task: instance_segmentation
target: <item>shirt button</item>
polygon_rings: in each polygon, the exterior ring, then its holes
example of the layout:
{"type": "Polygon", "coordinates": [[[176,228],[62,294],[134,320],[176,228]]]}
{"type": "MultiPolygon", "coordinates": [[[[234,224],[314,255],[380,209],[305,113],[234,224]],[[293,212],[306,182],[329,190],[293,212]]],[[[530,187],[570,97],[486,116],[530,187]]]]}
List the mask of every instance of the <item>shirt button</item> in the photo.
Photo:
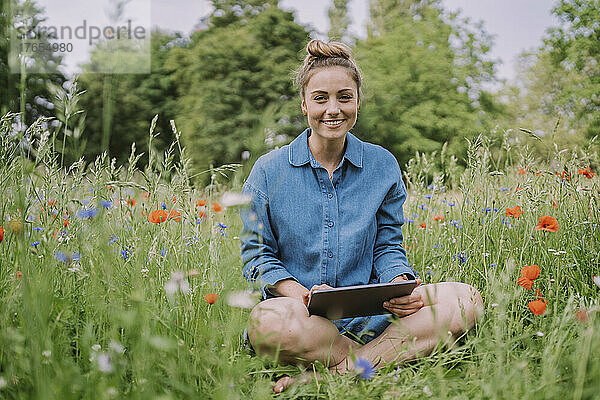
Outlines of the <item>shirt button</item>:
{"type": "Polygon", "coordinates": [[[333,227],[334,226],[334,222],[333,221],[329,221],[328,224],[329,227],[333,227]]]}
{"type": "Polygon", "coordinates": [[[328,257],[331,258],[333,258],[333,252],[331,251],[328,252],[328,257]]]}
{"type": "Polygon", "coordinates": [[[331,193],[328,194],[329,199],[333,198],[333,194],[331,193]]]}

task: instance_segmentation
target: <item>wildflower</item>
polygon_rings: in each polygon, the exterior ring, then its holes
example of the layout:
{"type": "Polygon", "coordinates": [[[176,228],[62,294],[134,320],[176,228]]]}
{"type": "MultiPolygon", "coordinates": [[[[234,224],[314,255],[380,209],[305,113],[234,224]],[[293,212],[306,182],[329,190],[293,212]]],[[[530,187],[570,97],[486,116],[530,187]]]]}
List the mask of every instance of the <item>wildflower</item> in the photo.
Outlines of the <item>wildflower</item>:
{"type": "Polygon", "coordinates": [[[34,247],[38,246],[40,243],[39,241],[33,241],[35,242],[31,242],[30,245],[34,247]]]}
{"type": "Polygon", "coordinates": [[[127,205],[133,208],[134,206],[135,208],[136,200],[132,198],[131,198],[127,200],[127,205]]]}
{"type": "Polygon", "coordinates": [[[161,223],[166,221],[167,219],[167,212],[163,209],[159,210],[155,210],[151,212],[150,213],[148,217],[149,222],[156,223],[161,223]]]}
{"type": "Polygon", "coordinates": [[[448,206],[453,207],[456,205],[454,202],[448,202],[448,204],[447,202],[448,206]]]}
{"type": "Polygon", "coordinates": [[[508,191],[509,191],[509,189],[505,187],[501,187],[500,190],[501,191],[505,192],[508,191]]]}
{"type": "Polygon", "coordinates": [[[465,263],[469,258],[468,254],[464,251],[462,251],[457,254],[458,255],[453,255],[452,258],[455,261],[459,260],[459,263],[465,263]]]}
{"type": "Polygon", "coordinates": [[[420,224],[419,227],[420,228],[425,229],[426,227],[426,223],[424,222],[420,224]]]}
{"type": "Polygon", "coordinates": [[[161,257],[163,257],[163,258],[167,256],[168,254],[168,250],[166,249],[162,249],[161,252],[161,257]]]}
{"type": "Polygon", "coordinates": [[[184,272],[179,271],[175,271],[171,273],[171,278],[165,285],[165,290],[167,294],[172,295],[179,291],[183,293],[187,293],[190,291],[190,287],[189,283],[185,278],[184,272]]]}
{"type": "Polygon", "coordinates": [[[227,192],[223,194],[221,199],[221,203],[224,207],[228,207],[241,205],[245,205],[251,202],[252,196],[248,194],[231,192],[227,192]]]}
{"type": "Polygon", "coordinates": [[[409,219],[405,221],[410,224],[415,222],[415,220],[413,219],[409,219]]]}
{"type": "Polygon", "coordinates": [[[530,265],[522,268],[521,273],[522,276],[518,278],[517,283],[521,286],[530,291],[536,278],[537,279],[540,273],[540,269],[538,265],[530,265]]]}
{"type": "Polygon", "coordinates": [[[587,177],[588,179],[592,179],[595,174],[596,173],[591,172],[591,168],[589,167],[588,167],[584,169],[579,169],[579,175],[583,175],[587,177]]]}
{"type": "Polygon", "coordinates": [[[169,220],[173,220],[176,222],[181,222],[181,214],[176,210],[175,209],[171,209],[169,213],[168,218],[169,220]]]}
{"type": "Polygon", "coordinates": [[[0,244],[3,241],[4,237],[4,229],[1,225],[0,227],[0,244]]]}
{"type": "Polygon", "coordinates": [[[427,188],[430,190],[433,190],[434,188],[434,187],[431,183],[430,186],[429,184],[427,188]]]}
{"type": "Polygon", "coordinates": [[[81,219],[91,219],[95,217],[98,213],[98,210],[95,208],[90,208],[86,209],[82,209],[77,212],[77,216],[81,219]]]}
{"type": "Polygon", "coordinates": [[[506,217],[513,216],[511,217],[516,218],[525,213],[521,210],[520,206],[516,205],[515,207],[509,208],[506,209],[506,217]]]}
{"type": "Polygon", "coordinates": [[[443,214],[439,214],[441,215],[437,215],[433,217],[433,221],[439,221],[443,222],[445,217],[443,214]]]}
{"type": "Polygon", "coordinates": [[[21,280],[22,278],[22,272],[19,270],[17,270],[15,274],[15,279],[21,280]]]}
{"type": "Polygon", "coordinates": [[[569,172],[563,170],[561,174],[560,175],[557,171],[556,174],[558,176],[560,176],[561,180],[561,182],[567,180],[565,181],[570,181],[571,178],[569,172]]]}
{"type": "Polygon", "coordinates": [[[31,229],[35,230],[33,231],[39,232],[43,231],[43,228],[41,227],[35,227],[31,229]]]}
{"type": "Polygon", "coordinates": [[[212,204],[214,212],[220,213],[223,209],[221,205],[219,203],[213,202],[212,204]]]}
{"type": "Polygon", "coordinates": [[[218,295],[214,293],[209,293],[205,295],[204,298],[207,303],[212,305],[213,304],[217,301],[218,297],[218,295]]]}
{"type": "Polygon", "coordinates": [[[161,209],[166,210],[167,208],[167,206],[165,202],[164,201],[161,205],[161,209]]]}
{"type": "Polygon", "coordinates": [[[363,358],[358,358],[354,364],[354,369],[360,378],[367,380],[371,379],[375,375],[375,371],[373,367],[369,361],[363,358]]]}
{"type": "Polygon", "coordinates": [[[143,278],[147,278],[148,277],[149,269],[147,268],[143,268],[139,271],[141,272],[143,278]]]}
{"type": "Polygon", "coordinates": [[[10,231],[16,234],[18,234],[22,232],[23,226],[22,222],[18,220],[14,219],[13,219],[9,221],[8,227],[10,231]]]}
{"type": "Polygon", "coordinates": [[[107,209],[109,209],[112,205],[113,204],[109,201],[105,200],[102,200],[99,202],[101,206],[107,209]]]}
{"type": "Polygon", "coordinates": [[[420,204],[419,207],[419,209],[426,210],[427,208],[426,204],[420,204]]]}
{"type": "Polygon", "coordinates": [[[71,264],[73,262],[77,262],[79,261],[81,257],[79,253],[77,252],[70,253],[66,253],[61,251],[57,251],[55,255],[55,258],[59,261],[67,265],[71,264]]]}
{"type": "Polygon", "coordinates": [[[544,300],[540,294],[539,288],[536,293],[537,300],[531,301],[528,304],[529,309],[531,310],[533,314],[537,315],[541,315],[545,312],[547,305],[547,301],[544,301],[544,300]]]}
{"type": "Polygon", "coordinates": [[[127,248],[122,249],[120,252],[123,259],[124,260],[126,261],[129,257],[131,254],[131,250],[126,247],[127,248]]]}
{"type": "Polygon", "coordinates": [[[575,317],[579,322],[584,323],[588,321],[589,317],[587,311],[587,310],[581,308],[577,310],[575,314],[575,317]]]}
{"type": "Polygon", "coordinates": [[[204,207],[206,205],[206,201],[204,200],[198,200],[198,202],[196,204],[197,207],[204,207]]]}
{"type": "Polygon", "coordinates": [[[114,236],[116,235],[112,235],[111,234],[110,239],[107,244],[110,245],[114,243],[120,239],[121,238],[114,236]]]}
{"type": "Polygon", "coordinates": [[[433,197],[431,196],[433,195],[427,194],[423,196],[427,199],[431,199],[433,197]]]}
{"type": "Polygon", "coordinates": [[[258,297],[260,296],[260,292],[255,292],[248,290],[243,291],[233,292],[227,296],[226,301],[229,306],[234,307],[249,309],[253,308],[258,301],[258,297]]]}
{"type": "Polygon", "coordinates": [[[451,225],[457,228],[461,228],[462,226],[460,220],[453,220],[450,222],[450,226],[451,225]]]}
{"type": "Polygon", "coordinates": [[[550,232],[556,232],[559,230],[559,226],[557,221],[554,217],[548,216],[543,216],[539,218],[539,220],[538,224],[535,228],[536,231],[542,230],[550,232]]]}
{"type": "Polygon", "coordinates": [[[525,175],[526,173],[526,167],[524,168],[520,168],[518,172],[518,175],[525,175]]]}
{"type": "Polygon", "coordinates": [[[99,354],[96,360],[97,360],[98,369],[102,372],[109,374],[109,373],[113,372],[114,369],[111,360],[110,355],[106,353],[102,353],[100,354],[99,354]]]}

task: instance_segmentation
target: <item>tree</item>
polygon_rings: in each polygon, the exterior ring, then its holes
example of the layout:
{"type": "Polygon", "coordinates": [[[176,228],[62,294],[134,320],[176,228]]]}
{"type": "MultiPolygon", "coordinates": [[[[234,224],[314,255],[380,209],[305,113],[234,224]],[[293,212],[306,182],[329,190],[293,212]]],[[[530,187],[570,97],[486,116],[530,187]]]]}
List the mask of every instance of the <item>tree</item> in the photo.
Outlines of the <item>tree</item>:
{"type": "Polygon", "coordinates": [[[358,134],[368,140],[385,146],[396,156],[402,166],[416,151],[429,152],[440,150],[444,142],[448,142],[450,152],[459,155],[463,155],[465,138],[487,130],[493,125],[491,121],[501,110],[491,95],[483,89],[482,82],[493,81],[493,63],[485,58],[490,45],[490,40],[481,27],[460,19],[455,15],[448,16],[444,14],[438,1],[405,0],[401,1],[375,0],[371,2],[371,18],[367,40],[358,42],[356,50],[358,62],[365,74],[365,97],[362,103],[357,129],[358,134]]]}
{"type": "MultiPolygon", "coordinates": [[[[268,148],[268,140],[275,140],[271,145],[283,144],[298,133],[302,126],[302,120],[297,93],[292,84],[291,73],[300,63],[300,54],[308,39],[308,33],[305,28],[295,23],[292,13],[281,10],[274,5],[256,7],[247,15],[240,12],[234,13],[218,8],[213,14],[209,28],[195,33],[189,46],[174,50],[170,56],[167,65],[178,83],[179,109],[177,119],[188,153],[194,157],[194,165],[199,170],[204,170],[212,164],[216,166],[240,161],[243,151],[250,151],[253,156],[259,155],[268,148]]],[[[247,9],[241,2],[219,2],[233,3],[236,8],[247,9]]]]}
{"type": "Polygon", "coordinates": [[[50,84],[60,85],[66,80],[59,69],[63,58],[51,50],[49,38],[43,35],[38,35],[35,40],[28,43],[35,43],[38,51],[32,52],[20,47],[20,43],[27,43],[22,38],[26,33],[33,32],[44,22],[43,9],[39,7],[32,1],[5,0],[0,7],[0,69],[0,79],[2,87],[0,91],[0,113],[3,115],[9,111],[22,113],[25,118],[21,120],[27,126],[41,116],[52,116],[54,105],[52,96],[48,88],[50,84]],[[13,47],[11,54],[11,43],[13,47]]]}
{"type": "Polygon", "coordinates": [[[330,28],[328,34],[329,41],[337,40],[336,41],[350,42],[350,36],[348,31],[348,27],[350,23],[350,20],[348,16],[348,0],[333,0],[333,5],[329,8],[328,13],[330,24],[330,28]]]}

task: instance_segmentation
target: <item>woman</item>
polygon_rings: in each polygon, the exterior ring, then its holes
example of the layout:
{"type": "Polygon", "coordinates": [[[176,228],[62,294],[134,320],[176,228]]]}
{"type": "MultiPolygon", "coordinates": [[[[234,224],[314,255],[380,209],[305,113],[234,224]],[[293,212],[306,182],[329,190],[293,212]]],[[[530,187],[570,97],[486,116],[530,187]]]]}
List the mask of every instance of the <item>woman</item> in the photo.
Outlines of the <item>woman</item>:
{"type": "MultiPolygon", "coordinates": [[[[429,353],[441,339],[456,338],[474,325],[482,309],[482,299],[477,290],[466,284],[450,282],[418,286],[411,295],[393,299],[383,304],[390,314],[331,321],[319,316],[310,316],[306,307],[312,291],[317,288],[336,287],[414,279],[402,245],[403,204],[406,198],[406,191],[398,164],[393,155],[382,147],[361,141],[349,132],[356,122],[361,98],[361,75],[348,47],[340,43],[311,40],[307,46],[307,55],[296,76],[303,114],[307,116],[309,128],[288,145],[264,155],[257,160],[242,190],[253,196],[252,208],[241,214],[244,226],[241,238],[244,277],[261,283],[264,299],[252,310],[247,330],[250,343],[259,354],[269,355],[284,363],[308,364],[317,360],[340,374],[353,368],[353,357],[367,359],[377,367],[389,362],[406,360],[429,353]]],[[[285,390],[295,379],[285,376],[273,386],[276,393],[285,390]]]]}

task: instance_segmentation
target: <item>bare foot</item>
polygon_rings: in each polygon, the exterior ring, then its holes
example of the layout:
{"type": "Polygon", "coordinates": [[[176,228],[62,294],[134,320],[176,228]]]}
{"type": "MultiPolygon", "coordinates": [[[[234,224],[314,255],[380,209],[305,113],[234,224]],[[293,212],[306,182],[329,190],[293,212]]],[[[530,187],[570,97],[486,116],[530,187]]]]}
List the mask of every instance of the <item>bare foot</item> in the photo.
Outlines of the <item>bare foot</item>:
{"type": "Polygon", "coordinates": [[[319,373],[303,372],[293,377],[286,375],[282,377],[275,383],[271,383],[273,386],[273,391],[276,393],[281,393],[293,384],[295,383],[302,384],[308,384],[312,379],[315,373],[318,380],[320,377],[319,373]]]}

